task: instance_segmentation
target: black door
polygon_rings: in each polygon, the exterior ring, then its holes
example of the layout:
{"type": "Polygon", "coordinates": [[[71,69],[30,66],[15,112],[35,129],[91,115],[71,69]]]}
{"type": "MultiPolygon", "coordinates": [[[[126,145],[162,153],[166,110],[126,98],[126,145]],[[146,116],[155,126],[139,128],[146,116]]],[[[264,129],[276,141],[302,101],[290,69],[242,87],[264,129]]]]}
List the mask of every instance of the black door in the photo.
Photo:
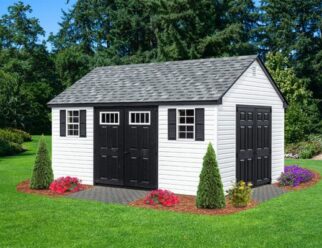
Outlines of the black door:
{"type": "Polygon", "coordinates": [[[124,172],[125,185],[130,186],[149,188],[156,188],[157,174],[156,160],[157,150],[157,132],[156,134],[157,126],[157,110],[141,109],[127,109],[125,112],[125,121],[127,124],[125,127],[125,141],[124,172]]]}
{"type": "Polygon", "coordinates": [[[124,162],[123,160],[124,132],[123,133],[124,126],[124,122],[122,121],[123,109],[102,109],[95,111],[95,149],[94,173],[95,183],[99,183],[115,185],[123,185],[123,167],[124,162]]]}
{"type": "Polygon", "coordinates": [[[244,180],[242,181],[251,182],[256,186],[269,183],[271,182],[271,107],[251,106],[237,106],[237,118],[236,155],[237,159],[236,170],[236,177],[237,181],[244,180]]]}
{"type": "Polygon", "coordinates": [[[149,188],[157,188],[157,108],[137,108],[133,109],[127,108],[121,108],[117,109],[95,109],[95,145],[94,177],[95,183],[113,185],[149,188]]]}

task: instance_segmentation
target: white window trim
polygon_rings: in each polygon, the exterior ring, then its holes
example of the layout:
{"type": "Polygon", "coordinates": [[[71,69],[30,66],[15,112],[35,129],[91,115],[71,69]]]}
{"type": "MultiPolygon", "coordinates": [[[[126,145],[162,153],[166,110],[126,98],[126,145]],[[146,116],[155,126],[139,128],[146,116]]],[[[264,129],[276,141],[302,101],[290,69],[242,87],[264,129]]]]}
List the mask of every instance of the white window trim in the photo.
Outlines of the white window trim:
{"type": "Polygon", "coordinates": [[[185,108],[177,108],[176,111],[176,124],[177,140],[191,142],[191,141],[195,141],[196,124],[195,111],[195,107],[187,107],[185,108]],[[184,124],[180,125],[180,118],[179,111],[182,110],[193,110],[194,112],[193,119],[194,117],[194,123],[192,124],[184,124]],[[183,126],[181,125],[189,126],[193,126],[193,138],[180,138],[179,131],[179,126],[183,126]]]}
{"type": "Polygon", "coordinates": [[[151,111],[129,111],[129,125],[151,125],[151,111]],[[140,113],[138,114],[148,114],[149,116],[149,122],[145,123],[133,123],[131,120],[131,116],[132,112],[134,114],[140,113]]]}
{"type": "Polygon", "coordinates": [[[98,118],[100,119],[99,124],[102,125],[120,125],[120,112],[118,111],[103,111],[99,112],[100,117],[98,118]],[[118,116],[118,122],[112,123],[103,123],[102,120],[102,114],[117,114],[118,116]]]}
{"type": "Polygon", "coordinates": [[[79,137],[80,137],[80,109],[66,109],[66,137],[74,138],[79,137]],[[78,124],[78,135],[69,135],[68,129],[68,125],[71,124],[71,125],[76,123],[70,123],[68,119],[69,115],[68,117],[68,112],[72,112],[73,111],[77,111],[78,113],[78,119],[79,117],[78,121],[79,120],[77,124],[78,124]]]}

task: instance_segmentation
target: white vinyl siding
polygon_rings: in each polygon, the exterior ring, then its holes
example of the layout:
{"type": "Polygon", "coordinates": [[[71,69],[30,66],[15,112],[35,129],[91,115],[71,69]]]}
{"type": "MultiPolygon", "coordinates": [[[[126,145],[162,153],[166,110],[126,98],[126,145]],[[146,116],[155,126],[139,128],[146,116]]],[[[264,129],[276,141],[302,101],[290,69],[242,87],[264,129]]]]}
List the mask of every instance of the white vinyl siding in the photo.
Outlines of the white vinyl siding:
{"type": "Polygon", "coordinates": [[[283,103],[256,60],[243,75],[238,80],[226,94],[223,98],[223,102],[222,105],[218,105],[218,122],[217,157],[223,179],[224,187],[226,188],[230,187],[236,176],[236,105],[247,105],[268,106],[272,106],[272,180],[275,181],[283,170],[284,164],[284,112],[283,103]]]}
{"type": "Polygon", "coordinates": [[[54,107],[56,108],[52,108],[52,162],[55,179],[62,176],[73,176],[77,177],[82,180],[82,183],[93,185],[93,107],[83,107],[78,109],[74,108],[58,108],[54,107]],[[87,135],[86,137],[72,136],[61,137],[59,127],[60,129],[60,110],[66,110],[66,115],[68,112],[68,110],[86,110],[86,121],[87,135]]]}
{"type": "Polygon", "coordinates": [[[158,178],[159,188],[167,189],[176,193],[185,194],[196,195],[203,159],[209,142],[212,142],[215,148],[215,137],[217,106],[215,105],[198,105],[200,106],[191,105],[189,106],[159,106],[159,132],[158,173],[158,178]],[[205,141],[197,141],[190,139],[184,139],[168,140],[168,109],[174,109],[172,108],[181,109],[205,108],[205,141]]]}

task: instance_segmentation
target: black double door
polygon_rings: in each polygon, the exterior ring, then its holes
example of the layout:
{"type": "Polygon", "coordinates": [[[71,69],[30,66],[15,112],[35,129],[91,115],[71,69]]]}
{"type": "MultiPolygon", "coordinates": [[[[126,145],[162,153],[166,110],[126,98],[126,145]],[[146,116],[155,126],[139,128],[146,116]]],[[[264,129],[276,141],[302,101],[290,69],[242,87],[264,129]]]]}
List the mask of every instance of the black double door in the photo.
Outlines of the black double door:
{"type": "Polygon", "coordinates": [[[95,109],[95,116],[94,147],[94,179],[96,184],[100,184],[147,188],[151,189],[157,188],[157,108],[112,108],[114,109],[95,109]]]}
{"type": "Polygon", "coordinates": [[[272,115],[270,107],[254,106],[237,106],[237,116],[236,157],[237,162],[236,167],[236,176],[237,181],[242,180],[246,182],[251,182],[256,186],[266,184],[271,182],[271,140],[272,136],[271,127],[271,121],[272,115]]]}

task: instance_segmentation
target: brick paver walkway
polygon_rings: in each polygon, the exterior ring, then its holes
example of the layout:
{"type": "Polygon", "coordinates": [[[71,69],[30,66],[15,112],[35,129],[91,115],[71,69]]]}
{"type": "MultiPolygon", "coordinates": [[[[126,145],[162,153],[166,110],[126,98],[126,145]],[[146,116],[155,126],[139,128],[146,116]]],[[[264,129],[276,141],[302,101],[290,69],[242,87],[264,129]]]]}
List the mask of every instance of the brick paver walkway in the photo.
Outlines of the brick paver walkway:
{"type": "MultiPolygon", "coordinates": [[[[107,203],[111,203],[128,204],[128,203],[144,197],[149,191],[145,190],[133,189],[122,188],[102,186],[96,186],[89,190],[77,192],[67,196],[67,197],[81,199],[98,201],[107,203]]],[[[270,184],[271,185],[266,185],[254,188],[253,191],[253,199],[258,202],[263,202],[278,196],[286,192],[285,190],[270,184]]]]}
{"type": "Polygon", "coordinates": [[[130,202],[144,197],[149,192],[145,190],[132,189],[120,188],[113,187],[99,186],[95,186],[95,187],[89,190],[88,190],[77,192],[67,196],[68,197],[75,198],[79,199],[92,200],[108,203],[115,203],[126,204],[130,202]]]}
{"type": "Polygon", "coordinates": [[[253,189],[253,199],[258,202],[263,202],[269,200],[278,196],[286,192],[286,191],[278,187],[271,184],[267,184],[269,185],[264,185],[253,189]]]}

